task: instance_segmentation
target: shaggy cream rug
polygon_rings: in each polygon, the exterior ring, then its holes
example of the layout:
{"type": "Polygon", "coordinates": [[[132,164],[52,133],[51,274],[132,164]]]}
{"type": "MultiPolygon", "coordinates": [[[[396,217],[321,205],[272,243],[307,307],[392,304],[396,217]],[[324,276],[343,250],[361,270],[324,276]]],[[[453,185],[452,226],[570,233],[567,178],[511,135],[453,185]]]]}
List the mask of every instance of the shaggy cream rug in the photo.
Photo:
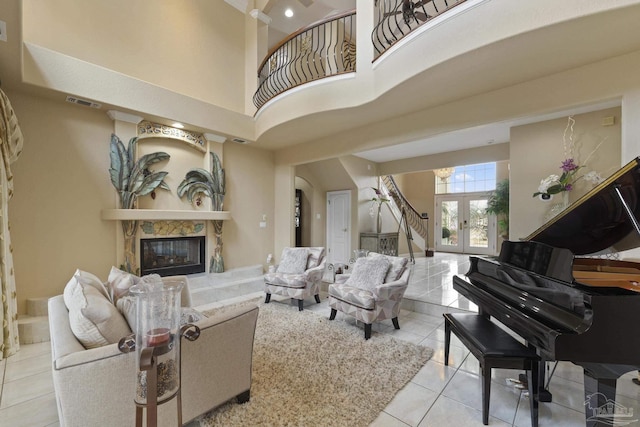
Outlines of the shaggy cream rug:
{"type": "Polygon", "coordinates": [[[342,320],[328,321],[328,311],[325,316],[306,310],[299,312],[296,307],[276,302],[260,305],[254,345],[251,399],[247,404],[227,403],[197,420],[203,426],[367,426],[374,421],[394,396],[432,356],[433,349],[394,339],[384,334],[375,334],[365,342],[363,330],[342,320]]]}

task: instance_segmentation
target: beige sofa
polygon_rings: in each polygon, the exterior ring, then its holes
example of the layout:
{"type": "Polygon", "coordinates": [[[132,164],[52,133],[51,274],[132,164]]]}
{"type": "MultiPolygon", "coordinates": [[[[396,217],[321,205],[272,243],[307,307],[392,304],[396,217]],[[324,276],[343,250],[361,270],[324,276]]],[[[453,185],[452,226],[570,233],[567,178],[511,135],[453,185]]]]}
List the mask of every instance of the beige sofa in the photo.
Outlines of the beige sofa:
{"type": "MultiPolygon", "coordinates": [[[[70,328],[68,312],[61,294],[49,300],[49,313],[53,366],[53,381],[61,427],[135,426],[135,390],[136,352],[125,354],[120,352],[115,344],[87,350],[78,341],[70,328]]],[[[195,323],[201,328],[201,336],[195,341],[182,340],[182,395],[184,423],[237,396],[239,401],[247,401],[250,396],[252,354],[258,307],[250,304],[240,308],[232,308],[195,323]]],[[[177,398],[158,406],[158,425],[176,426],[177,398]]]]}

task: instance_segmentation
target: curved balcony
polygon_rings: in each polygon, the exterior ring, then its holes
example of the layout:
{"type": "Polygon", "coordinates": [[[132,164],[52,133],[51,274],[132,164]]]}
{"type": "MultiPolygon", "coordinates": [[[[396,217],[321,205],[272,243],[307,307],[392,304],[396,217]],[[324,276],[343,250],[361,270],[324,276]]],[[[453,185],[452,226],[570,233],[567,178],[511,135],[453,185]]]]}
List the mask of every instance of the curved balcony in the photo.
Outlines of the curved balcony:
{"type": "Polygon", "coordinates": [[[315,23],[292,34],[271,50],[260,66],[258,72],[259,81],[257,90],[253,98],[254,105],[259,109],[272,98],[288,90],[305,83],[332,76],[347,73],[354,72],[356,67],[356,28],[355,9],[319,22],[315,23]]]}
{"type": "Polygon", "coordinates": [[[372,42],[375,50],[374,59],[375,60],[394,44],[414,30],[438,16],[450,10],[454,7],[466,1],[467,0],[422,0],[414,2],[410,0],[380,0],[376,2],[376,22],[372,35],[372,42]]]}

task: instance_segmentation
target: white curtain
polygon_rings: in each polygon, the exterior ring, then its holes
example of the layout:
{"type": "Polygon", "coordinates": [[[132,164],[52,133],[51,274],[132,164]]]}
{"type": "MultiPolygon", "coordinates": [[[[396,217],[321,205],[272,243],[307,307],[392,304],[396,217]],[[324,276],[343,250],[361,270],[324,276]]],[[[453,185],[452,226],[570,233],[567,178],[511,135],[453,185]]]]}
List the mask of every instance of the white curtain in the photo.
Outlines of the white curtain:
{"type": "Polygon", "coordinates": [[[0,280],[1,284],[0,295],[1,299],[0,310],[0,319],[2,326],[0,333],[0,360],[16,353],[19,349],[17,301],[11,242],[9,230],[8,203],[13,193],[13,178],[10,165],[16,161],[22,149],[23,137],[16,117],[9,101],[4,92],[0,88],[0,155],[3,159],[0,163],[0,280]]]}

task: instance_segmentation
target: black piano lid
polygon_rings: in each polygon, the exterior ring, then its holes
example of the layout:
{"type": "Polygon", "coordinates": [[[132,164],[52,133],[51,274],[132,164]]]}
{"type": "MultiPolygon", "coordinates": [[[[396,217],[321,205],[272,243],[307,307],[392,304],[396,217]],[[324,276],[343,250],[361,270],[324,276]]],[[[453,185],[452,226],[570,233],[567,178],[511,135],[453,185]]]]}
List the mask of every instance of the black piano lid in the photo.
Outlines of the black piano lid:
{"type": "Polygon", "coordinates": [[[555,247],[568,249],[576,255],[592,254],[608,250],[612,252],[616,252],[635,248],[640,246],[640,236],[635,227],[618,195],[617,189],[628,206],[631,214],[640,221],[640,158],[635,158],[551,220],[528,236],[523,240],[540,242],[555,247]]]}

